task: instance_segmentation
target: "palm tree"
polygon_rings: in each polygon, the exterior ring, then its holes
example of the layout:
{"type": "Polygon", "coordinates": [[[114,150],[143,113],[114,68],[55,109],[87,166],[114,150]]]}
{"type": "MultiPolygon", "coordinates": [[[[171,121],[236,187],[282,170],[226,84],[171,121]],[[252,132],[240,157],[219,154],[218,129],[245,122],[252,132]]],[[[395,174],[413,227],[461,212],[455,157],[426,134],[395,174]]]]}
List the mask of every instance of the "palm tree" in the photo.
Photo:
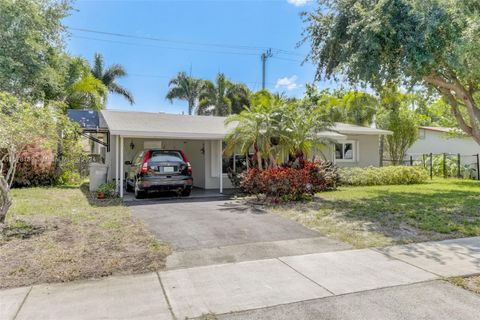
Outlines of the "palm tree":
{"type": "Polygon", "coordinates": [[[107,87],[109,92],[118,94],[122,96],[129,101],[130,104],[134,105],[134,99],[132,94],[125,88],[119,85],[116,81],[118,78],[123,77],[127,75],[127,73],[123,66],[118,64],[114,64],[105,69],[103,56],[99,53],[95,53],[94,58],[94,64],[91,70],[93,76],[99,80],[107,87]]]}
{"type": "Polygon", "coordinates": [[[179,72],[176,77],[170,80],[169,85],[169,90],[166,96],[166,98],[172,103],[174,99],[186,100],[188,103],[188,111],[189,115],[192,115],[197,106],[197,102],[204,86],[203,81],[189,76],[184,72],[179,72]]]}
{"type": "Polygon", "coordinates": [[[88,74],[81,77],[81,78],[66,89],[66,94],[65,101],[69,108],[76,109],[90,109],[99,110],[103,109],[106,98],[108,94],[108,89],[101,81],[95,78],[92,74],[88,74]]]}
{"type": "Polygon", "coordinates": [[[232,82],[227,79],[223,73],[219,73],[216,78],[215,83],[206,80],[200,97],[200,102],[198,112],[199,114],[206,115],[225,116],[241,112],[244,108],[250,106],[250,91],[246,85],[232,82]]]}
{"type": "Polygon", "coordinates": [[[251,105],[251,99],[250,101],[251,92],[249,88],[245,84],[239,83],[231,83],[228,89],[227,97],[231,102],[231,109],[232,114],[237,114],[250,107],[251,105]]]}
{"type": "Polygon", "coordinates": [[[321,108],[317,106],[313,106],[305,105],[299,102],[280,107],[277,112],[282,115],[278,124],[279,132],[279,143],[286,152],[298,159],[302,159],[310,155],[313,151],[321,149],[326,144],[327,140],[319,136],[320,132],[329,130],[330,124],[322,120],[323,113],[321,108]]]}
{"type": "Polygon", "coordinates": [[[255,153],[254,163],[256,163],[259,170],[263,170],[263,159],[267,159],[271,160],[272,145],[271,140],[273,131],[271,126],[273,122],[271,118],[271,109],[260,107],[254,107],[248,108],[238,114],[230,115],[225,122],[227,126],[232,123],[236,124],[235,128],[226,135],[226,145],[225,154],[231,154],[237,151],[242,154],[248,154],[253,147],[254,155],[255,153]]]}

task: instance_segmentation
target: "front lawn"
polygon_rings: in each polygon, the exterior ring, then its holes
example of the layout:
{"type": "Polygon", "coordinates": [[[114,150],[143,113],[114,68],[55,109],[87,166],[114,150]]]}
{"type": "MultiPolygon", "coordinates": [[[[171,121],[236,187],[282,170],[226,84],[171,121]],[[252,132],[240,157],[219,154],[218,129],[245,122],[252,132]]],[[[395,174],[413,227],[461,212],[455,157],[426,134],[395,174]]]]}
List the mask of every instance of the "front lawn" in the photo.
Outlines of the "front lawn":
{"type": "Polygon", "coordinates": [[[360,187],[340,187],[337,191],[318,193],[313,202],[288,204],[270,208],[271,211],[299,222],[312,229],[316,230],[325,235],[348,243],[358,248],[387,245],[480,235],[480,182],[476,181],[451,179],[447,180],[439,179],[425,184],[411,185],[378,186],[360,187]]]}
{"type": "Polygon", "coordinates": [[[13,287],[45,282],[59,282],[106,276],[113,274],[138,273],[163,268],[169,247],[159,242],[147,232],[141,222],[131,217],[129,210],[118,200],[98,201],[91,196],[85,185],[80,188],[29,188],[13,190],[14,204],[7,217],[8,227],[0,233],[0,287],[13,287]]]}

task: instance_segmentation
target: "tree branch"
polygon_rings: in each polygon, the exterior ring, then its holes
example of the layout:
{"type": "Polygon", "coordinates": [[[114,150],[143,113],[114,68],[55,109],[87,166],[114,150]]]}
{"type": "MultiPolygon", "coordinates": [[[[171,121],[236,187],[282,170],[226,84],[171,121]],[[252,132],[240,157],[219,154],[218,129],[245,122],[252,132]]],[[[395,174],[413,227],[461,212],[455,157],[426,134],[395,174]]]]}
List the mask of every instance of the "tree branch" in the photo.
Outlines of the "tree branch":
{"type": "Polygon", "coordinates": [[[450,74],[451,81],[448,81],[437,75],[432,75],[423,78],[425,82],[435,87],[440,91],[452,108],[452,111],[459,124],[460,128],[475,139],[480,145],[480,129],[479,125],[480,115],[480,110],[466,88],[459,81],[454,74],[450,74]],[[469,126],[459,110],[459,103],[457,99],[463,100],[462,106],[464,106],[468,114],[469,126]]]}

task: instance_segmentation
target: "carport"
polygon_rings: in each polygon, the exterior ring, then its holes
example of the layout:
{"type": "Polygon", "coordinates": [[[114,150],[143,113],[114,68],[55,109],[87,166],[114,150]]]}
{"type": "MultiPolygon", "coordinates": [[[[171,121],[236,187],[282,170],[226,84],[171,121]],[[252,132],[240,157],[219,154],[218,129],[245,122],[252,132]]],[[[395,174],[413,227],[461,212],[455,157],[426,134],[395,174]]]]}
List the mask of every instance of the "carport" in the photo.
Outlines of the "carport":
{"type": "Polygon", "coordinates": [[[194,187],[205,189],[218,189],[221,194],[224,188],[231,186],[227,175],[223,173],[222,162],[223,153],[222,142],[229,129],[224,123],[225,118],[218,117],[176,115],[160,113],[134,112],[103,110],[100,119],[109,130],[111,137],[110,151],[105,152],[105,162],[109,167],[108,181],[115,181],[120,195],[123,199],[124,193],[124,183],[125,175],[129,168],[124,161],[131,161],[138,152],[146,148],[158,148],[183,150],[189,159],[193,169],[194,187]]]}

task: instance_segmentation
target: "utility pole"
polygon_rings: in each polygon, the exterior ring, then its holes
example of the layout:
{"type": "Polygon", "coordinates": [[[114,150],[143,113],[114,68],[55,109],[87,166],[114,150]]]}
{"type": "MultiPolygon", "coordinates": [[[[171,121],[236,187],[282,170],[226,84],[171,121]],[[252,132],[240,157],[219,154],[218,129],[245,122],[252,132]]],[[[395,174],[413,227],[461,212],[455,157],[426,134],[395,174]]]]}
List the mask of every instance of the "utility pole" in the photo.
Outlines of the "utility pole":
{"type": "Polygon", "coordinates": [[[265,89],[266,79],[266,63],[267,59],[273,56],[271,48],[270,50],[269,48],[266,52],[262,53],[261,57],[262,63],[262,89],[265,89]]]}

